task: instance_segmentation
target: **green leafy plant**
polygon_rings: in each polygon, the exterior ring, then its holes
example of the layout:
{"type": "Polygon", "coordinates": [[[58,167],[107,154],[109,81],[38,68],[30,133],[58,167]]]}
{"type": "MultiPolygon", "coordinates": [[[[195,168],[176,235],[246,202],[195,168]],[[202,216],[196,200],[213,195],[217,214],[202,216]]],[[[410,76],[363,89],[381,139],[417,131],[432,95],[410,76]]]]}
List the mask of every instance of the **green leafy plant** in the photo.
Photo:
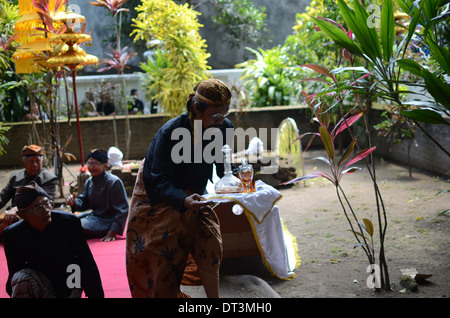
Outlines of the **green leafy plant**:
{"type": "MultiPolygon", "coordinates": [[[[323,177],[332,183],[336,188],[337,194],[347,216],[346,210],[342,202],[340,193],[342,194],[350,208],[355,219],[357,218],[353,211],[341,186],[340,182],[343,176],[360,170],[360,168],[350,166],[353,164],[365,158],[374,151],[377,147],[372,147],[360,150],[355,154],[353,154],[357,141],[354,137],[343,155],[338,160],[335,146],[336,140],[339,135],[350,127],[363,116],[365,110],[356,110],[355,106],[350,112],[345,115],[334,125],[332,125],[332,118],[329,111],[331,107],[327,94],[315,94],[309,95],[305,92],[303,93],[313,115],[314,121],[319,124],[318,132],[308,132],[300,135],[299,139],[306,137],[305,136],[312,135],[307,147],[305,150],[309,148],[314,138],[318,136],[321,140],[328,158],[322,157],[314,158],[325,162],[330,168],[330,173],[318,172],[310,173],[287,182],[285,184],[294,183],[319,177],[323,177]]],[[[332,79],[334,84],[338,84],[336,77],[328,70],[317,65],[308,65],[309,68],[315,69],[332,79]]],[[[343,100],[341,95],[336,94],[331,97],[331,99],[343,100]]],[[[373,262],[375,258],[373,254],[369,254],[369,261],[373,262]]]]}
{"type": "Polygon", "coordinates": [[[406,143],[407,147],[408,164],[408,168],[410,177],[412,176],[412,168],[410,158],[410,150],[413,144],[415,136],[415,126],[413,122],[408,118],[399,113],[399,108],[397,107],[388,106],[386,110],[381,114],[384,119],[381,123],[374,126],[378,132],[378,134],[386,138],[389,142],[393,142],[397,144],[406,143]]]}
{"type": "Polygon", "coordinates": [[[380,237],[379,259],[381,266],[381,286],[385,289],[390,289],[389,278],[384,253],[384,239],[387,226],[387,219],[379,190],[376,184],[375,168],[370,168],[365,158],[372,155],[376,147],[372,146],[364,149],[360,148],[357,140],[352,134],[349,128],[364,116],[366,109],[358,109],[358,95],[354,88],[359,86],[357,82],[363,80],[365,75],[351,83],[340,83],[337,76],[327,69],[318,65],[304,65],[327,78],[317,78],[318,81],[326,81],[330,87],[317,93],[309,94],[304,91],[303,93],[311,111],[313,118],[319,125],[318,132],[308,132],[300,135],[299,140],[309,135],[312,136],[305,150],[308,149],[315,137],[320,137],[327,156],[314,158],[326,163],[330,167],[330,172],[313,172],[293,179],[282,184],[292,184],[315,178],[322,177],[331,182],[335,187],[336,193],[351,230],[357,241],[356,245],[364,250],[370,264],[375,264],[376,258],[375,247],[373,239],[374,233],[372,221],[363,217],[361,222],[349,199],[341,185],[342,176],[359,171],[359,167],[352,165],[363,160],[371,175],[374,185],[376,195],[380,237]],[[349,112],[345,113],[337,123],[333,125],[332,116],[329,110],[336,107],[342,111],[345,98],[349,93],[355,96],[355,104],[349,112]],[[350,135],[351,141],[345,152],[339,158],[335,148],[336,138],[346,130],[350,135]]]}
{"type": "Polygon", "coordinates": [[[15,42],[16,37],[14,34],[14,22],[20,17],[17,4],[12,3],[7,0],[0,0],[0,86],[0,120],[7,122],[14,122],[23,120],[26,113],[24,106],[27,102],[27,91],[23,86],[19,77],[14,70],[14,64],[12,61],[12,57],[17,45],[15,42]]]}
{"type": "MultiPolygon", "coordinates": [[[[406,39],[407,43],[414,38],[419,41],[423,48],[429,51],[435,65],[426,64],[421,66],[417,61],[410,58],[407,59],[403,58],[396,61],[401,67],[422,79],[424,83],[425,88],[432,98],[428,98],[425,102],[421,101],[419,107],[403,112],[404,115],[418,121],[439,124],[449,124],[440,115],[450,116],[450,84],[444,80],[444,74],[450,77],[450,62],[449,41],[450,31],[448,26],[450,18],[449,9],[449,1],[427,0],[428,1],[413,2],[409,0],[397,0],[397,2],[404,11],[411,16],[411,20],[406,39]],[[431,70],[434,67],[438,69],[435,71],[431,70]],[[416,26],[421,26],[419,30],[416,26]]],[[[415,100],[411,100],[404,103],[415,105],[419,102],[415,100]]],[[[404,51],[408,48],[405,44],[404,51]]]]}
{"type": "Polygon", "coordinates": [[[252,103],[252,107],[275,106],[280,105],[289,105],[291,97],[295,95],[295,87],[296,83],[292,81],[294,75],[291,73],[295,72],[290,66],[283,47],[279,46],[267,50],[259,49],[258,51],[250,48],[246,49],[255,54],[255,58],[236,65],[237,68],[243,68],[243,74],[242,79],[244,85],[250,93],[250,99],[252,103]]]}
{"type": "Polygon", "coordinates": [[[353,1],[353,8],[349,7],[345,1],[338,0],[340,10],[345,22],[354,36],[354,40],[335,22],[324,19],[314,18],[321,31],[334,41],[338,45],[354,55],[362,57],[367,64],[368,72],[374,76],[376,81],[366,93],[398,107],[398,113],[411,119],[423,133],[450,157],[449,152],[432,137],[422,126],[419,122],[424,122],[436,124],[450,124],[441,116],[450,114],[450,86],[444,80],[444,74],[449,74],[448,62],[450,58],[448,49],[441,45],[443,40],[442,31],[439,36],[438,24],[448,20],[448,14],[444,12],[448,9],[448,1],[432,0],[420,1],[398,0],[397,2],[412,18],[408,32],[401,42],[396,43],[394,38],[395,30],[394,7],[392,0],[384,0],[379,19],[380,28],[378,33],[376,26],[377,22],[376,14],[372,14],[358,1],[353,1]],[[430,49],[431,54],[436,60],[439,67],[436,75],[410,58],[399,58],[406,53],[406,49],[416,30],[417,23],[421,23],[424,29],[420,37],[425,45],[430,49]],[[425,87],[433,99],[426,101],[405,101],[406,96],[412,92],[402,88],[404,85],[425,87]],[[404,80],[403,73],[404,69],[422,78],[425,84],[404,80]]]}
{"type": "Polygon", "coordinates": [[[232,47],[239,47],[243,40],[244,40],[248,43],[262,44],[268,41],[268,37],[263,35],[268,31],[265,23],[266,15],[264,7],[256,8],[250,0],[212,0],[212,2],[215,7],[216,15],[212,17],[213,22],[222,28],[224,32],[223,33],[232,47]]]}
{"type": "MultiPolygon", "coordinates": [[[[145,75],[141,75],[143,87],[152,87],[156,91],[162,90],[162,87],[158,87],[163,81],[165,74],[167,68],[170,68],[169,63],[165,57],[164,53],[160,50],[156,50],[153,57],[149,57],[147,60],[147,63],[141,63],[140,65],[141,69],[145,72],[145,75]]],[[[154,91],[147,89],[145,92],[145,97],[149,100],[153,100],[155,95],[154,91]]]]}
{"type": "Polygon", "coordinates": [[[137,18],[133,20],[135,28],[131,35],[135,36],[135,40],[144,40],[148,42],[153,39],[161,41],[161,51],[167,64],[167,68],[158,68],[158,77],[162,80],[158,82],[149,81],[151,85],[144,88],[148,95],[153,94],[153,99],[158,100],[167,115],[174,116],[181,114],[185,110],[186,98],[190,93],[194,85],[201,80],[207,78],[206,71],[211,68],[207,65],[207,58],[211,55],[205,51],[206,45],[198,32],[200,25],[197,18],[198,13],[187,5],[179,5],[170,0],[159,1],[153,0],[144,0],[140,6],[136,7],[138,14],[137,18]]]}
{"type": "Polygon", "coordinates": [[[2,125],[4,123],[0,122],[0,156],[6,153],[4,146],[8,144],[9,143],[9,139],[5,136],[5,134],[10,128],[11,127],[6,127],[2,125]]]}

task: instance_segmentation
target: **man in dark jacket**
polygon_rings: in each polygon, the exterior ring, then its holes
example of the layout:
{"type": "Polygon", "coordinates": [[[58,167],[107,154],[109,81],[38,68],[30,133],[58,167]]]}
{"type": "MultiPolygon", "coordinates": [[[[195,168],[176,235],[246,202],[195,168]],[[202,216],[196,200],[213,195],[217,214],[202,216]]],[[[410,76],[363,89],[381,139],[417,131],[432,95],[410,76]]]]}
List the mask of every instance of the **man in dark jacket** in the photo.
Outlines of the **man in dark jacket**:
{"type": "Polygon", "coordinates": [[[52,211],[52,202],[48,194],[33,181],[31,184],[17,189],[15,197],[18,209],[17,214],[23,219],[6,228],[4,232],[4,248],[9,274],[6,286],[7,293],[13,298],[53,298],[80,297],[83,289],[87,297],[104,298],[104,293],[99,272],[96,264],[83,233],[79,219],[70,213],[64,212],[52,211]]]}

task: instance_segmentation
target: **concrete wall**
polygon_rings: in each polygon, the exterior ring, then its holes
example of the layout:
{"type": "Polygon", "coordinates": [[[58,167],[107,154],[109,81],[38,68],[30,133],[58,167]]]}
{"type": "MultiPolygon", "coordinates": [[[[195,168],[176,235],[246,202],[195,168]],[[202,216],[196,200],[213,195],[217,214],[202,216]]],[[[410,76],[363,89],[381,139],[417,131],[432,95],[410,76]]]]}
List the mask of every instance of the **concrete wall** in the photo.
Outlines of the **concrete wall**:
{"type": "MultiPolygon", "coordinates": [[[[85,93],[94,88],[97,84],[104,83],[118,84],[120,88],[120,80],[118,75],[90,75],[86,76],[76,76],[76,88],[78,104],[80,108],[85,97],[85,93]]],[[[130,94],[131,89],[137,89],[139,98],[144,102],[144,114],[150,114],[149,108],[150,106],[150,101],[145,98],[145,89],[142,85],[141,75],[146,74],[137,72],[133,74],[124,74],[126,88],[125,89],[127,96],[130,94]]],[[[223,81],[228,84],[236,84],[240,82],[242,70],[238,69],[223,69],[219,70],[212,70],[209,72],[212,77],[223,81]]],[[[65,89],[62,82],[59,94],[61,98],[61,105],[67,105],[65,91],[65,89]]],[[[72,77],[68,77],[67,82],[70,89],[72,89],[72,77]]],[[[73,98],[71,93],[69,98],[73,98]]]]}

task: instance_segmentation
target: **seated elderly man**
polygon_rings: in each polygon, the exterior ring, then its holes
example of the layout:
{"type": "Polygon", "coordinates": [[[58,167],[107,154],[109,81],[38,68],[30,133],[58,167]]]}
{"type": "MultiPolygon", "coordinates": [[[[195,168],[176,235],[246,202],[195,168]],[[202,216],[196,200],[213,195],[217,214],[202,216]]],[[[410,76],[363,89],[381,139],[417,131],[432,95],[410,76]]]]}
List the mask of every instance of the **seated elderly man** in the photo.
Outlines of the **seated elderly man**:
{"type": "Polygon", "coordinates": [[[108,164],[108,156],[106,150],[102,149],[94,149],[89,154],[86,164],[92,176],[85,182],[84,192],[77,198],[74,192],[66,198],[66,203],[72,207],[72,212],[91,210],[90,212],[80,213],[78,216],[81,220],[82,227],[87,237],[101,237],[103,241],[110,241],[115,240],[116,235],[122,235],[127,219],[129,207],[127,194],[122,181],[116,176],[106,171],[108,164]]]}
{"type": "Polygon", "coordinates": [[[103,298],[104,294],[98,269],[82,231],[79,219],[70,213],[64,212],[52,211],[52,201],[49,195],[33,181],[31,184],[17,189],[15,197],[18,209],[17,214],[23,219],[4,229],[4,247],[9,273],[6,288],[7,293],[12,297],[23,298],[53,298],[80,297],[83,289],[87,297],[103,298]]]}
{"type": "Polygon", "coordinates": [[[46,169],[42,167],[43,149],[36,145],[30,145],[28,146],[24,146],[21,153],[23,169],[12,173],[7,184],[0,193],[0,209],[7,205],[11,199],[11,204],[3,214],[0,214],[0,235],[4,228],[17,220],[16,214],[17,210],[16,206],[15,197],[16,190],[20,187],[28,184],[32,181],[36,182],[39,186],[43,188],[53,201],[53,199],[56,193],[58,181],[57,177],[46,169]]]}

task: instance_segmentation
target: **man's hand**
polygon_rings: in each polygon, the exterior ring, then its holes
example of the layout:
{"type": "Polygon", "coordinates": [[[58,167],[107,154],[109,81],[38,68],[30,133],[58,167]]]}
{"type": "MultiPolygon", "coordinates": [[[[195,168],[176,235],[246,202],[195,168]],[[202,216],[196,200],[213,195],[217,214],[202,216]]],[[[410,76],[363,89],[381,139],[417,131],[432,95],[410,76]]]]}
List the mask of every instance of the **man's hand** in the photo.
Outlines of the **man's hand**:
{"type": "Polygon", "coordinates": [[[116,235],[116,233],[112,231],[108,231],[107,235],[100,240],[106,242],[111,241],[115,241],[117,233],[116,235]]]}
{"type": "Polygon", "coordinates": [[[67,196],[66,199],[66,204],[70,206],[73,206],[75,203],[76,194],[74,191],[73,193],[67,196]]]}
{"type": "Polygon", "coordinates": [[[201,195],[195,193],[191,195],[186,197],[183,204],[185,208],[193,210],[199,210],[203,207],[209,207],[213,205],[214,203],[206,201],[201,195]]]}
{"type": "Polygon", "coordinates": [[[16,207],[12,207],[12,208],[5,212],[5,216],[3,220],[3,226],[5,227],[10,225],[15,221],[13,220],[17,217],[16,213],[18,210],[18,208],[16,207]]]}

